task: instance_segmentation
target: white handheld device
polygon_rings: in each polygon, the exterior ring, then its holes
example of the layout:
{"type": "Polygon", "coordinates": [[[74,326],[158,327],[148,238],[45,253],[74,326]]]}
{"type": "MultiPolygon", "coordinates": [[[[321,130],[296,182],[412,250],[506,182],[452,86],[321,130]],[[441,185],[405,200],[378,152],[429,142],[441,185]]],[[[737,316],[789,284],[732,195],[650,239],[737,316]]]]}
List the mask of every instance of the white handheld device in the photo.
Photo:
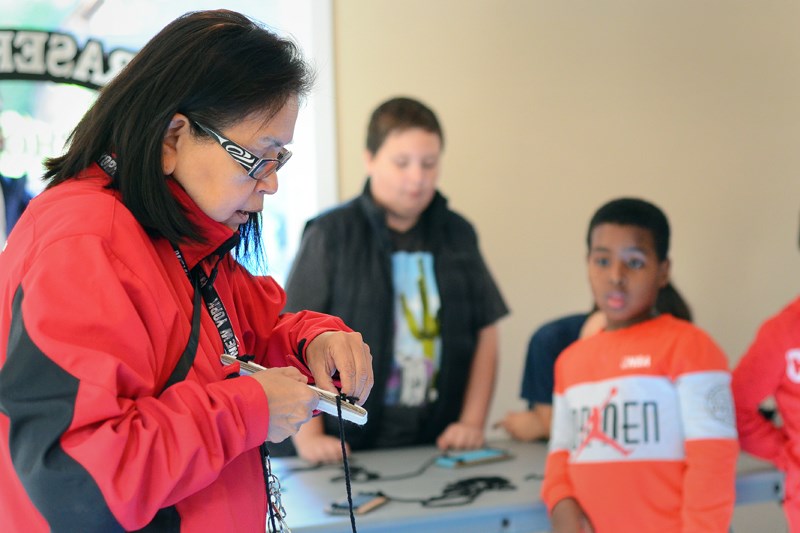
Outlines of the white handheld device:
{"type": "MultiPolygon", "coordinates": [[[[368,417],[368,413],[364,408],[353,403],[347,400],[342,399],[341,404],[342,418],[359,425],[366,424],[368,417]]],[[[317,409],[334,416],[338,416],[337,407],[337,398],[335,394],[316,387],[312,385],[307,386],[318,394],[319,400],[317,409]]],[[[242,361],[228,354],[222,354],[221,359],[224,364],[228,365],[236,362],[240,363],[240,374],[247,375],[263,370],[267,368],[255,363],[242,361]]]]}

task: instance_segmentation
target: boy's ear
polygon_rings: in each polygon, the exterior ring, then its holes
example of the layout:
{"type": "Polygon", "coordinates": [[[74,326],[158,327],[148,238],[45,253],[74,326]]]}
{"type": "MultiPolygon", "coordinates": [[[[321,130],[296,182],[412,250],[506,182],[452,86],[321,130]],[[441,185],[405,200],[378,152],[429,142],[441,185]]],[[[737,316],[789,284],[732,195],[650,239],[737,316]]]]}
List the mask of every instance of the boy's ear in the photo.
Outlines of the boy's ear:
{"type": "Polygon", "coordinates": [[[177,163],[179,147],[183,136],[190,133],[190,127],[189,120],[184,114],[176,113],[172,118],[165,132],[162,144],[162,169],[165,175],[171,175],[174,171],[177,163]]]}
{"type": "Polygon", "coordinates": [[[669,258],[667,258],[659,264],[659,288],[663,288],[668,284],[670,279],[671,261],[669,258]]]}

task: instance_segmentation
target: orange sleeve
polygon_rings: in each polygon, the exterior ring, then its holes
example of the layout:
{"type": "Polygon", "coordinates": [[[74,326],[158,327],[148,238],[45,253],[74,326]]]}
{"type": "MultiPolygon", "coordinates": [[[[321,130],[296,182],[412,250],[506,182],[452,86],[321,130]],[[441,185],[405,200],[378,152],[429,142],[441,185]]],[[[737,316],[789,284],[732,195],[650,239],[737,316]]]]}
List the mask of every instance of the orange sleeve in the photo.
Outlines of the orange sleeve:
{"type": "Polygon", "coordinates": [[[682,512],[683,532],[728,532],[735,502],[736,465],[739,451],[734,414],[734,403],[730,386],[731,377],[727,367],[727,358],[715,342],[704,332],[698,329],[695,334],[685,336],[683,345],[675,352],[684,355],[675,361],[681,369],[676,382],[681,405],[682,423],[684,427],[685,471],[683,479],[682,512]]]}
{"type": "Polygon", "coordinates": [[[738,442],[732,439],[703,440],[686,441],[686,470],[683,487],[684,491],[682,513],[683,533],[697,533],[702,532],[715,533],[728,531],[735,503],[736,464],[738,453],[738,442]]]}
{"type": "Polygon", "coordinates": [[[569,479],[567,469],[567,464],[569,453],[567,450],[557,450],[549,453],[546,461],[544,479],[541,492],[542,498],[550,513],[556,504],[564,498],[575,497],[574,491],[569,479]]]}
{"type": "Polygon", "coordinates": [[[563,370],[564,354],[562,354],[556,362],[554,373],[554,382],[553,407],[549,451],[546,462],[544,479],[542,487],[541,496],[549,511],[561,500],[568,497],[575,497],[575,492],[570,479],[568,470],[569,466],[570,443],[574,440],[572,424],[569,407],[563,393],[565,381],[563,370]]]}

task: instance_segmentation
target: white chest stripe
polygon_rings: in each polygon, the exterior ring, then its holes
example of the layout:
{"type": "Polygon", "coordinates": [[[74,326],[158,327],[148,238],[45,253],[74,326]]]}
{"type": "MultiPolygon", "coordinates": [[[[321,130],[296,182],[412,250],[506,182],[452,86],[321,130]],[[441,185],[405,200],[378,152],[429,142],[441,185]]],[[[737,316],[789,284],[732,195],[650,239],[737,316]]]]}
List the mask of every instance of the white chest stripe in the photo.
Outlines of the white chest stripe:
{"type": "Polygon", "coordinates": [[[683,376],[675,383],[663,376],[633,376],[577,385],[567,389],[563,395],[554,395],[554,415],[550,450],[569,450],[572,463],[654,460],[682,460],[684,456],[684,440],[702,438],[735,438],[728,373],[722,372],[700,372],[683,376]]]}
{"type": "Polygon", "coordinates": [[[681,413],[684,423],[686,439],[737,438],[733,401],[730,385],[731,377],[727,372],[717,371],[707,371],[681,375],[676,384],[681,404],[681,413]]]}

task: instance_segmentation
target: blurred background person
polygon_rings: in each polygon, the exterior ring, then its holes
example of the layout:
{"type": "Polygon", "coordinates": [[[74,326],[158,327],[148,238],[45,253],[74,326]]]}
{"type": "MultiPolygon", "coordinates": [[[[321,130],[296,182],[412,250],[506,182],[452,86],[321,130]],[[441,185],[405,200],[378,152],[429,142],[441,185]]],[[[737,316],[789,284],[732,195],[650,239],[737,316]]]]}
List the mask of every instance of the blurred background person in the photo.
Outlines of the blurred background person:
{"type": "MultiPolygon", "coordinates": [[[[365,405],[371,415],[365,427],[348,430],[348,443],[354,450],[433,443],[442,449],[471,449],[483,446],[486,419],[494,389],[498,355],[498,320],[509,311],[481,255],[475,230],[466,219],[449,208],[446,198],[437,191],[445,135],[432,109],[416,99],[397,97],[384,102],[373,111],[368,126],[364,161],[368,177],[361,195],[308,222],[287,283],[287,310],[308,309],[335,314],[361,333],[375,355],[375,390],[365,405]]],[[[299,455],[311,462],[340,460],[341,451],[334,419],[325,416],[312,420],[293,440],[299,455]]]]}

